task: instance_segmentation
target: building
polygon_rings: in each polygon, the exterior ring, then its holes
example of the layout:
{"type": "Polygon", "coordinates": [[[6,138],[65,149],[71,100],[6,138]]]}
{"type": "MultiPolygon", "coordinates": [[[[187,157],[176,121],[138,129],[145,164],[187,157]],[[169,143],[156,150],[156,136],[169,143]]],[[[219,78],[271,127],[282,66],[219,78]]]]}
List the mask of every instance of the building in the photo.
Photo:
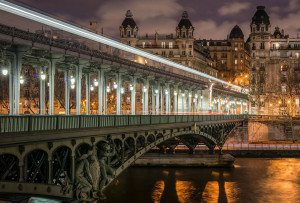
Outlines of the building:
{"type": "Polygon", "coordinates": [[[249,82],[249,65],[250,51],[248,45],[244,40],[244,35],[242,31],[237,24],[231,31],[229,37],[223,40],[212,40],[214,39],[207,40],[205,39],[201,40],[197,40],[197,43],[205,49],[216,62],[216,67],[219,72],[218,74],[221,79],[225,80],[237,85],[242,86],[248,87],[249,82]]]}
{"type": "Polygon", "coordinates": [[[149,52],[160,55],[181,64],[192,68],[216,77],[218,76],[218,71],[214,68],[215,64],[213,60],[208,53],[205,52],[202,47],[198,44],[194,38],[194,31],[195,29],[189,19],[188,14],[186,11],[183,12],[182,17],[176,29],[176,35],[171,34],[164,37],[159,36],[159,34],[155,33],[154,37],[150,37],[147,35],[144,37],[139,37],[138,34],[139,29],[134,20],[132,16],[133,16],[130,10],[128,10],[125,18],[122,23],[120,27],[120,41],[122,42],[149,52]]]}
{"type": "Polygon", "coordinates": [[[283,30],[280,31],[279,27],[275,27],[275,31],[272,31],[270,20],[264,6],[258,6],[256,12],[253,17],[250,25],[251,31],[249,39],[249,45],[251,49],[250,70],[250,83],[251,105],[251,114],[282,115],[300,115],[299,101],[300,97],[300,61],[299,57],[300,49],[300,38],[292,38],[288,35],[285,35],[283,30]]]}

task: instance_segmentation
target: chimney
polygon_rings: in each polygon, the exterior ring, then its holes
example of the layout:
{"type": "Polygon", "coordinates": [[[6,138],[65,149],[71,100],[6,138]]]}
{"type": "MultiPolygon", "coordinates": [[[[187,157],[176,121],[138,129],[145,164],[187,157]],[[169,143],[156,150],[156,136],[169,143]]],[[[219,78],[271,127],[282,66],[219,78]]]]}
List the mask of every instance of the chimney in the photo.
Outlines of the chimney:
{"type": "Polygon", "coordinates": [[[90,30],[93,32],[97,33],[97,21],[90,21],[90,30]]]}

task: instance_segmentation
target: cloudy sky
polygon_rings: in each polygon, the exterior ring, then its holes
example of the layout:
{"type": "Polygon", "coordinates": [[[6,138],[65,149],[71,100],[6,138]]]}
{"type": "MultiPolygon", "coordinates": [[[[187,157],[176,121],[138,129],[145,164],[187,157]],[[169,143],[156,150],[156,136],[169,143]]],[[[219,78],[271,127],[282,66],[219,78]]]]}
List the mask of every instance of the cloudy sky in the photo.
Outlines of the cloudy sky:
{"type": "Polygon", "coordinates": [[[300,33],[300,0],[184,0],[89,0],[14,0],[17,2],[75,23],[87,27],[90,20],[94,20],[98,22],[98,28],[99,32],[103,28],[105,34],[118,38],[119,36],[119,27],[123,20],[128,9],[132,11],[135,20],[139,27],[139,35],[143,37],[146,33],[152,36],[156,31],[162,35],[173,33],[175,34],[175,29],[181,17],[183,11],[187,11],[190,19],[195,29],[195,37],[203,39],[225,39],[234,25],[238,24],[242,29],[246,37],[249,33],[249,25],[258,5],[262,5],[266,6],[266,10],[270,17],[272,31],[276,25],[284,29],[286,34],[290,34],[291,37],[296,37],[298,32],[300,33]]]}

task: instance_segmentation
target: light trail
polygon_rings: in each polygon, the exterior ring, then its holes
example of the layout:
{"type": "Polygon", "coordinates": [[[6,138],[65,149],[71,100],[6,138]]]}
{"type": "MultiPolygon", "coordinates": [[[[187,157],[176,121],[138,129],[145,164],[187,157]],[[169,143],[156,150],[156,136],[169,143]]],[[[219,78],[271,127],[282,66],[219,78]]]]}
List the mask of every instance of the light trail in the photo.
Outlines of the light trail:
{"type": "Polygon", "coordinates": [[[166,59],[155,55],[124,44],[119,42],[100,35],[94,33],[78,27],[50,17],[31,10],[3,0],[0,0],[0,9],[7,12],[29,19],[67,32],[98,42],[104,44],[108,45],[115,48],[150,59],[173,67],[195,74],[200,76],[232,87],[242,92],[247,92],[247,89],[240,87],[219,79],[209,75],[182,65],[166,59]]]}

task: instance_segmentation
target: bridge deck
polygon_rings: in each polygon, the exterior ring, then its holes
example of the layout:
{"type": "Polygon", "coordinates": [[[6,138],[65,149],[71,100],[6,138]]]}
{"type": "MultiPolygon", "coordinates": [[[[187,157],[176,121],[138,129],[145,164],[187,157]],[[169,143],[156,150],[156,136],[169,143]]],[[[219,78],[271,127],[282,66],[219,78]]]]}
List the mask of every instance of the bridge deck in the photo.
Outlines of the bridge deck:
{"type": "Polygon", "coordinates": [[[230,120],[210,121],[191,122],[177,123],[163,124],[141,125],[110,127],[94,128],[74,129],[53,131],[46,131],[24,132],[19,132],[5,133],[1,135],[0,146],[8,146],[24,144],[29,143],[31,144],[35,142],[46,142],[50,141],[71,139],[88,137],[95,136],[106,136],[109,134],[116,134],[131,133],[145,131],[162,130],[167,129],[182,128],[191,127],[196,123],[197,126],[211,125],[215,124],[219,124],[231,122],[235,122],[245,120],[243,119],[234,119],[230,120]]]}

